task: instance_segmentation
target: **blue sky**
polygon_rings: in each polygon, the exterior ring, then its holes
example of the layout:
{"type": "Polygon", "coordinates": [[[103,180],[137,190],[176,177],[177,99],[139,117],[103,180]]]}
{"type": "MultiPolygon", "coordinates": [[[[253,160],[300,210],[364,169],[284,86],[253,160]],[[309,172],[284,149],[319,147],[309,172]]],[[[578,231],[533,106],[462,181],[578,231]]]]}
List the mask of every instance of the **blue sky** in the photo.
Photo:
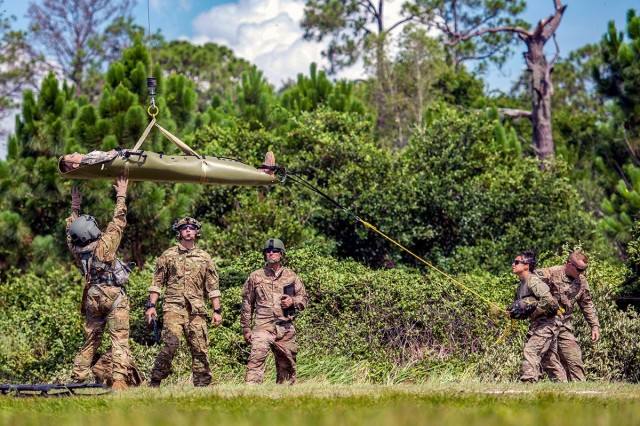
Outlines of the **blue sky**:
{"type": "MultiPolygon", "coordinates": [[[[238,56],[253,62],[262,70],[271,83],[277,86],[301,73],[308,73],[310,63],[314,61],[323,64],[320,53],[322,45],[303,41],[299,23],[303,15],[304,0],[139,0],[134,12],[135,22],[147,29],[148,10],[153,33],[159,28],[167,40],[188,39],[195,43],[211,41],[228,46],[238,56]]],[[[606,30],[608,20],[614,20],[619,31],[624,29],[627,9],[633,8],[640,9],[640,2],[636,0],[564,0],[568,7],[557,32],[557,39],[563,56],[584,45],[598,42],[606,30]]],[[[524,68],[522,56],[524,43],[520,43],[516,48],[515,53],[502,71],[491,69],[486,77],[488,89],[508,91],[524,68]]],[[[527,9],[521,18],[535,26],[539,20],[551,15],[554,9],[553,0],[529,0],[527,9]]],[[[7,15],[14,15],[19,19],[13,27],[27,30],[26,16],[28,1],[5,0],[2,6],[7,15]]],[[[387,22],[393,22],[403,0],[388,0],[386,8],[387,22]]],[[[349,78],[362,77],[362,67],[356,66],[340,75],[349,78]]],[[[0,141],[0,158],[4,157],[4,141],[0,141]]],[[[553,55],[554,43],[548,43],[548,51],[553,55]]]]}
{"type": "MultiPolygon", "coordinates": [[[[138,24],[147,28],[149,9],[152,31],[160,29],[167,39],[188,39],[197,43],[213,41],[229,46],[237,55],[250,60],[262,68],[271,82],[277,86],[300,72],[308,72],[309,63],[314,60],[320,62],[321,45],[303,42],[298,26],[304,4],[304,0],[139,0],[133,14],[138,24]]],[[[614,20],[619,29],[624,28],[626,11],[631,8],[640,9],[640,3],[636,0],[586,0],[574,1],[566,0],[568,7],[557,33],[562,56],[586,44],[598,42],[605,31],[609,20],[614,20]]],[[[487,77],[489,88],[507,90],[524,68],[522,42],[503,71],[492,69],[487,77]]],[[[523,18],[533,25],[553,12],[553,0],[529,0],[523,18]]],[[[29,2],[6,0],[3,5],[7,12],[19,18],[16,27],[25,29],[27,24],[24,18],[29,2]]],[[[387,13],[391,16],[402,2],[401,0],[387,1],[387,13]]],[[[344,74],[347,76],[360,76],[361,70],[355,69],[344,74]]]]}

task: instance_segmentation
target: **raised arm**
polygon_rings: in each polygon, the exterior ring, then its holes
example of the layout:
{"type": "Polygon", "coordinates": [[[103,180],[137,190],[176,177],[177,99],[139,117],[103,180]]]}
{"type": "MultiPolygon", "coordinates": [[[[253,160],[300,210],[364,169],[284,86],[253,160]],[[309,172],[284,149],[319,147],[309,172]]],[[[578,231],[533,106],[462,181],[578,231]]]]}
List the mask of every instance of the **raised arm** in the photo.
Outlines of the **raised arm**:
{"type": "Polygon", "coordinates": [[[123,232],[127,222],[126,219],[127,210],[126,201],[126,196],[128,185],[128,178],[121,176],[116,179],[114,186],[116,193],[116,205],[114,211],[113,217],[101,239],[101,242],[96,249],[96,257],[103,262],[111,262],[115,260],[118,247],[119,247],[123,232]]]}

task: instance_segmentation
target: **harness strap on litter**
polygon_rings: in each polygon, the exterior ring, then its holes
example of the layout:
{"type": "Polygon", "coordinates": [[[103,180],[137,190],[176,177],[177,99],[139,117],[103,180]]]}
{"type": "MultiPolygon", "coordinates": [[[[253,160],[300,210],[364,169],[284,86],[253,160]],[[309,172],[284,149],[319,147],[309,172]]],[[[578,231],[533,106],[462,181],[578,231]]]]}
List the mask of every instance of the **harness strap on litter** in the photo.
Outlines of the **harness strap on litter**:
{"type": "Polygon", "coordinates": [[[156,120],[157,119],[153,118],[137,142],[132,151],[138,151],[143,143],[149,135],[150,131],[154,126],[159,129],[162,134],[174,144],[184,153],[188,155],[194,156],[200,159],[202,158],[200,155],[177,137],[169,132],[169,131],[158,125],[156,120]]]}
{"type": "Polygon", "coordinates": [[[156,123],[155,125],[161,132],[165,136],[187,155],[192,155],[198,158],[203,158],[199,155],[191,148],[178,138],[156,123]]]}
{"type": "Polygon", "coordinates": [[[134,151],[138,151],[143,142],[145,141],[154,125],[156,124],[156,120],[157,119],[153,118],[139,139],[133,149],[134,151]]]}

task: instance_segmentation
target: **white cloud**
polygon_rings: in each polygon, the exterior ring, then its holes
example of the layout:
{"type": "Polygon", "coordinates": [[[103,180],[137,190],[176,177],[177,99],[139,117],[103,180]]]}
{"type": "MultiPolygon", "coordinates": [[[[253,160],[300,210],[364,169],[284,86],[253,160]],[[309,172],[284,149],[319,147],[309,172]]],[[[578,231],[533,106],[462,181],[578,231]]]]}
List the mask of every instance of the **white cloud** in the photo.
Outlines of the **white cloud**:
{"type": "MultiPolygon", "coordinates": [[[[308,75],[310,64],[316,61],[322,68],[327,62],[320,54],[327,44],[304,41],[300,23],[303,17],[305,1],[299,0],[240,0],[236,3],[230,3],[214,7],[194,19],[193,23],[194,35],[191,39],[192,43],[200,44],[212,42],[227,46],[233,50],[235,54],[255,64],[265,75],[269,82],[277,86],[290,79],[294,79],[299,72],[308,75]]],[[[337,77],[361,78],[364,74],[362,65],[357,65],[343,72],[337,77]]],[[[400,4],[400,0],[390,2],[400,4]]]]}

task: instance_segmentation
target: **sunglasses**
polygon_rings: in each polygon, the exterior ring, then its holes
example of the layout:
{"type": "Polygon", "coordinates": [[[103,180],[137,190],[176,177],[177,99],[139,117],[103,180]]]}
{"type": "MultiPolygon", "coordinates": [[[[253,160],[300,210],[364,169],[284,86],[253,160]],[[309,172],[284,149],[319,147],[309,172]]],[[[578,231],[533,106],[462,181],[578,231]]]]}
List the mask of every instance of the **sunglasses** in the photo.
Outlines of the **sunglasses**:
{"type": "Polygon", "coordinates": [[[264,250],[266,254],[267,253],[281,253],[281,250],[276,248],[269,248],[264,250]]]}
{"type": "Polygon", "coordinates": [[[581,273],[585,271],[587,268],[588,267],[581,268],[577,266],[571,262],[567,262],[567,263],[572,265],[577,271],[581,273]]]}
{"type": "Polygon", "coordinates": [[[193,230],[197,230],[197,227],[193,225],[184,225],[180,227],[180,230],[186,230],[184,229],[193,230]]]}
{"type": "Polygon", "coordinates": [[[517,265],[521,264],[526,265],[527,263],[523,261],[519,260],[514,260],[512,264],[517,266],[517,265]]]}

